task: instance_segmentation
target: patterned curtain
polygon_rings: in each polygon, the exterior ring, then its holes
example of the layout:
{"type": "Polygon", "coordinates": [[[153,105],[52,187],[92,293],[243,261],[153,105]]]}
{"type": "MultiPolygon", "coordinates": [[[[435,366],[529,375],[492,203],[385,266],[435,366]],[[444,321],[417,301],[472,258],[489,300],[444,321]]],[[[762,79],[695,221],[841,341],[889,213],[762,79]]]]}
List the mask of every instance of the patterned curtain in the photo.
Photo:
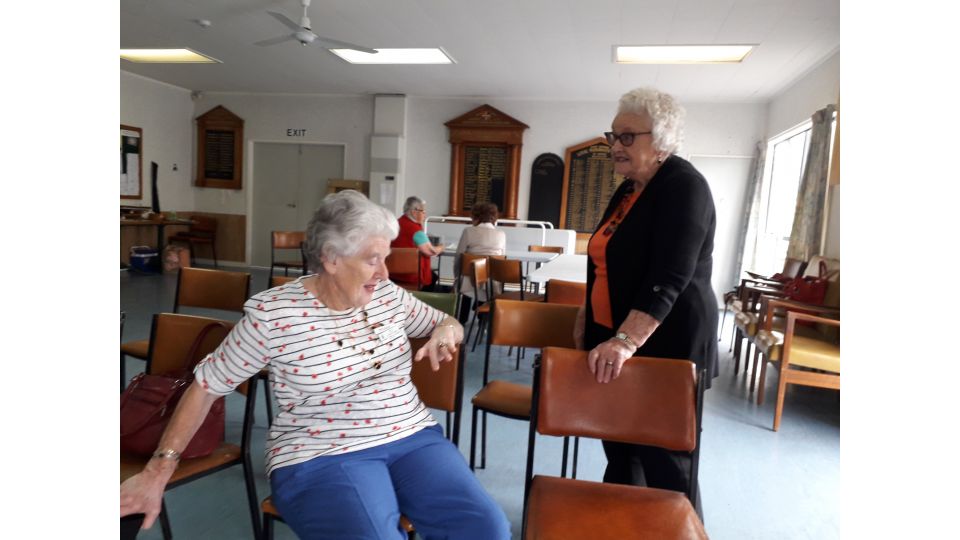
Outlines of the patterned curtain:
{"type": "Polygon", "coordinates": [[[742,230],[737,253],[737,271],[734,277],[737,281],[730,286],[736,287],[740,284],[739,279],[745,269],[751,269],[756,267],[756,243],[761,202],[761,192],[767,142],[761,141],[756,144],[755,158],[753,171],[746,187],[745,194],[746,199],[744,206],[745,212],[742,224],[742,230]]]}
{"type": "Polygon", "coordinates": [[[824,221],[826,192],[828,180],[832,118],[836,107],[831,104],[811,115],[812,125],[806,163],[799,188],[793,225],[786,257],[807,261],[813,256],[821,254],[821,237],[824,221]]]}

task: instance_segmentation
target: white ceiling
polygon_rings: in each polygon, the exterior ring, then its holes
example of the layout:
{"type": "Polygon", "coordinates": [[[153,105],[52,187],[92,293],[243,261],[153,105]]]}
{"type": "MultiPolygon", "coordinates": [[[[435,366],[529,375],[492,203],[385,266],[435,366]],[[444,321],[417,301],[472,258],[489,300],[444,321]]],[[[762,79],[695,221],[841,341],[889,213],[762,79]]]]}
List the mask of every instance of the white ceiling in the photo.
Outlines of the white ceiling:
{"type": "Polygon", "coordinates": [[[298,22],[302,11],[299,0],[120,0],[120,48],[190,48],[221,60],[223,64],[181,65],[136,64],[120,59],[121,69],[192,90],[266,93],[348,94],[398,93],[419,96],[497,97],[610,101],[631,87],[652,85],[687,102],[765,102],[839,49],[840,39],[839,0],[314,0],[308,12],[316,34],[375,48],[400,47],[442,47],[457,61],[452,65],[412,66],[350,65],[323,48],[290,42],[263,48],[252,43],[284,34],[288,30],[265,11],[279,11],[298,22]],[[742,44],[759,44],[743,63],[730,65],[682,65],[668,66],[618,65],[611,61],[613,44],[742,44]],[[193,19],[210,19],[212,26],[203,29],[193,19]]]}

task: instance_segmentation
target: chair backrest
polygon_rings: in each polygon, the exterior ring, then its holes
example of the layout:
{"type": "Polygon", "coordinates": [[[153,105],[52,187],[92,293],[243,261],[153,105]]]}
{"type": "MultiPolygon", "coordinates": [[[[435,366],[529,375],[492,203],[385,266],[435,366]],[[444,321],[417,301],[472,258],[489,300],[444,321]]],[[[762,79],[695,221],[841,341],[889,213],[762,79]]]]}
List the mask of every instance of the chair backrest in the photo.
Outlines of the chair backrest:
{"type": "Polygon", "coordinates": [[[784,264],[781,274],[788,276],[792,278],[797,276],[801,272],[804,267],[804,261],[798,259],[790,258],[786,258],[784,264]]]}
{"type": "Polygon", "coordinates": [[[298,276],[271,276],[270,281],[270,287],[273,288],[298,279],[298,276]]]}
{"type": "Polygon", "coordinates": [[[214,236],[217,230],[217,222],[215,218],[201,215],[191,215],[189,219],[193,222],[189,227],[189,231],[192,233],[200,233],[207,235],[214,236]]]}
{"type": "Polygon", "coordinates": [[[174,312],[178,312],[180,308],[184,306],[242,312],[244,304],[250,295],[250,273],[186,267],[179,270],[178,281],[174,312]]]}
{"type": "Polygon", "coordinates": [[[550,279],[546,285],[546,294],[545,301],[549,303],[567,304],[572,305],[581,306],[585,304],[586,292],[586,283],[554,279],[550,279]]]}
{"type": "Polygon", "coordinates": [[[562,254],[564,253],[564,246],[532,245],[529,244],[528,251],[533,252],[542,252],[562,254]]]}
{"type": "Polygon", "coordinates": [[[693,452],[697,446],[697,409],[698,390],[696,368],[692,361],[644,357],[632,357],[625,362],[619,376],[607,384],[596,383],[587,366],[587,351],[549,347],[543,350],[539,369],[536,428],[540,434],[559,436],[577,436],[652,446],[676,451],[693,452]]]}
{"type": "Polygon", "coordinates": [[[390,274],[413,274],[417,276],[418,286],[420,279],[419,252],[418,248],[391,248],[391,252],[386,259],[385,263],[390,274]]]}
{"type": "Polygon", "coordinates": [[[489,270],[490,278],[494,281],[506,284],[522,284],[523,273],[522,272],[522,263],[518,260],[513,260],[489,258],[489,270]]]}
{"type": "Polygon", "coordinates": [[[151,331],[150,346],[146,368],[146,372],[152,374],[161,374],[178,371],[184,366],[193,343],[205,327],[211,324],[219,325],[206,334],[201,344],[197,347],[193,360],[198,360],[213,351],[225,338],[230,329],[235,325],[231,322],[205,317],[172,313],[154,314],[151,331]]]}
{"type": "MultiPolygon", "coordinates": [[[[452,412],[459,412],[462,396],[463,382],[462,347],[458,347],[451,362],[441,362],[440,368],[437,372],[432,371],[429,360],[425,359],[418,362],[413,362],[410,375],[413,382],[421,399],[427,407],[452,412]]],[[[411,346],[411,352],[414,356],[420,348],[427,342],[429,338],[416,338],[410,340],[411,346]]]]}
{"type": "Polygon", "coordinates": [[[305,241],[305,231],[271,231],[271,249],[300,249],[301,243],[305,241]]]}
{"type": "MultiPolygon", "coordinates": [[[[468,276],[475,295],[478,301],[485,301],[490,298],[489,287],[488,257],[481,257],[473,260],[468,268],[468,276]]],[[[478,308],[478,303],[474,303],[474,309],[478,308]]]]}
{"type": "Polygon", "coordinates": [[[493,345],[500,345],[541,348],[550,346],[575,348],[573,331],[577,315],[579,310],[577,306],[501,299],[497,299],[492,306],[492,316],[488,342],[493,345]]]}
{"type": "Polygon", "coordinates": [[[421,291],[411,291],[413,295],[425,303],[451,316],[456,317],[456,295],[452,293],[431,292],[421,291]]]}

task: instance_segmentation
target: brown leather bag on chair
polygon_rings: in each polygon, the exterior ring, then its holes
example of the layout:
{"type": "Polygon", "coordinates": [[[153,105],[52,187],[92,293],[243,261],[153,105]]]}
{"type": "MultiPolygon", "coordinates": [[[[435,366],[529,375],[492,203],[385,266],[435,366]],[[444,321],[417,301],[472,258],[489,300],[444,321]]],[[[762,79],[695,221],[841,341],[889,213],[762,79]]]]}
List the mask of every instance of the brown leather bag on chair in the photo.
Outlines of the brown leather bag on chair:
{"type": "MultiPolygon", "coordinates": [[[[230,327],[221,321],[206,325],[198,334],[185,359],[182,371],[163,374],[152,374],[142,373],[133,379],[122,395],[120,405],[120,447],[122,452],[148,457],[157,449],[162,435],[185,391],[194,380],[193,369],[201,358],[198,351],[212,330],[221,329],[223,338],[229,333],[230,327]]],[[[182,459],[208,456],[224,441],[225,417],[225,406],[223,397],[215,401],[193,438],[181,454],[182,459]]]]}

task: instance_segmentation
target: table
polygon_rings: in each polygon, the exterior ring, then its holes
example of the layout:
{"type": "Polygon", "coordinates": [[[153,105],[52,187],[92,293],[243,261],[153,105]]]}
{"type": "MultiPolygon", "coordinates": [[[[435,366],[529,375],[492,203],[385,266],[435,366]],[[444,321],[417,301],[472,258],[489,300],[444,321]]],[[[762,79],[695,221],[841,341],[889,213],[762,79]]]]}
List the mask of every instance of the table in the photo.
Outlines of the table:
{"type": "Polygon", "coordinates": [[[544,284],[551,279],[557,279],[584,283],[588,280],[586,279],[587,265],[587,255],[571,254],[561,254],[527,275],[527,280],[534,283],[540,284],[544,284]]]}
{"type": "MultiPolygon", "coordinates": [[[[194,223],[188,219],[168,219],[164,220],[142,219],[128,219],[120,218],[120,227],[156,227],[157,231],[157,246],[158,252],[162,251],[165,241],[165,226],[188,226],[194,223]]],[[[129,246],[125,246],[121,238],[121,263],[128,261],[129,255],[129,246]]]]}

